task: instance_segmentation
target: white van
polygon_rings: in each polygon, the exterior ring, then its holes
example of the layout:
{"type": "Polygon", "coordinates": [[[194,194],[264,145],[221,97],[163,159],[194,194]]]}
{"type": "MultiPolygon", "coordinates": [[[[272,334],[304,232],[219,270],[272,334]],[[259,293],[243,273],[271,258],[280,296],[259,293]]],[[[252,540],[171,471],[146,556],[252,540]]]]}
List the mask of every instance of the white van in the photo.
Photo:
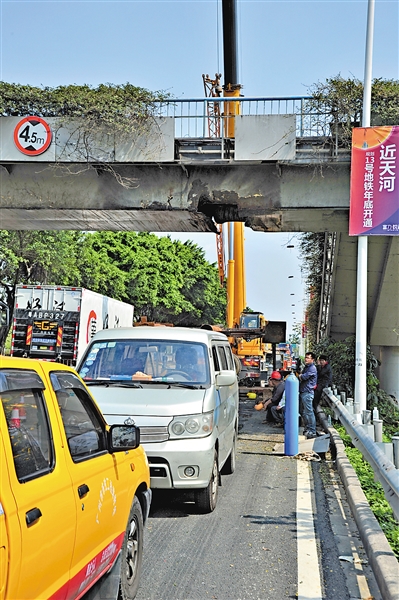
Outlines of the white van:
{"type": "Polygon", "coordinates": [[[238,427],[238,384],[232,352],[227,337],[223,334],[208,330],[160,326],[142,326],[126,329],[104,330],[96,333],[78,366],[78,372],[90,388],[109,424],[133,421],[140,428],[141,440],[150,464],[151,487],[178,490],[190,489],[194,491],[197,507],[203,512],[212,512],[216,506],[220,473],[229,474],[235,470],[235,452],[238,427]]]}

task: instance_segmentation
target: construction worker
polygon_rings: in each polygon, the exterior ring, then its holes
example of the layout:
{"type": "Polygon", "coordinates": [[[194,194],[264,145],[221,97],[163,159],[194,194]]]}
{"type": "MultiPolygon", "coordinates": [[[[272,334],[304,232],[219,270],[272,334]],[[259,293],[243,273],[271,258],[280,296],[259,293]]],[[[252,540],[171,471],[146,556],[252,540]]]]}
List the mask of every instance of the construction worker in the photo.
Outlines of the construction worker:
{"type": "Polygon", "coordinates": [[[273,406],[276,407],[278,406],[283,395],[285,390],[285,382],[280,372],[278,371],[273,371],[270,376],[269,383],[273,389],[272,397],[264,402],[264,410],[266,410],[266,418],[262,423],[272,423],[276,422],[273,416],[271,409],[273,406]]]}
{"type": "Polygon", "coordinates": [[[317,386],[314,392],[313,407],[315,412],[320,401],[322,393],[324,388],[332,386],[332,382],[333,376],[332,369],[329,363],[326,355],[320,355],[318,359],[318,364],[316,365],[317,371],[317,386]]]}
{"type": "Polygon", "coordinates": [[[317,438],[316,427],[316,421],[313,407],[314,391],[317,386],[317,370],[314,363],[315,359],[315,355],[311,352],[307,352],[305,356],[305,366],[302,372],[299,376],[300,384],[299,383],[300,404],[299,411],[304,423],[304,434],[307,439],[317,438]]]}

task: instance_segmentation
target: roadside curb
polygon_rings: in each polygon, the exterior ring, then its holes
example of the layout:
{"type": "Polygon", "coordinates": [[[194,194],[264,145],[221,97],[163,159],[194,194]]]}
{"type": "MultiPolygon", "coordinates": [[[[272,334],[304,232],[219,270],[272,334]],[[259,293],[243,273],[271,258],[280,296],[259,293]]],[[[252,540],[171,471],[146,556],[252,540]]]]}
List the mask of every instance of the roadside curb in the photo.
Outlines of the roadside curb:
{"type": "Polygon", "coordinates": [[[332,427],[328,427],[326,416],[323,411],[319,409],[318,416],[326,432],[330,433],[332,444],[334,448],[337,468],[345,488],[349,504],[371,567],[384,600],[399,600],[399,564],[379,524],[370,507],[359,481],[355,471],[346,455],[344,443],[336,430],[332,427]]]}

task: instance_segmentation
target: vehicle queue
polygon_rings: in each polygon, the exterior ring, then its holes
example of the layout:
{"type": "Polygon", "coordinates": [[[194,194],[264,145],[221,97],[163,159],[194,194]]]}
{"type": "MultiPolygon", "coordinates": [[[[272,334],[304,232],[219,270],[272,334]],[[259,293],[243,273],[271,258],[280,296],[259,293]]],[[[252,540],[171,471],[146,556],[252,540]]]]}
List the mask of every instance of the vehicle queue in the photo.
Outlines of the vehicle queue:
{"type": "Polygon", "coordinates": [[[212,512],[216,506],[221,475],[234,473],[238,422],[238,384],[232,352],[226,336],[216,332],[183,328],[156,327],[109,330],[100,332],[94,337],[78,367],[79,375],[71,367],[55,362],[0,356],[0,459],[1,485],[0,508],[0,600],[43,598],[70,600],[80,598],[96,583],[107,585],[107,574],[117,574],[115,596],[123,600],[135,599],[139,584],[143,544],[143,528],[150,509],[151,489],[193,489],[199,512],[212,512]]]}

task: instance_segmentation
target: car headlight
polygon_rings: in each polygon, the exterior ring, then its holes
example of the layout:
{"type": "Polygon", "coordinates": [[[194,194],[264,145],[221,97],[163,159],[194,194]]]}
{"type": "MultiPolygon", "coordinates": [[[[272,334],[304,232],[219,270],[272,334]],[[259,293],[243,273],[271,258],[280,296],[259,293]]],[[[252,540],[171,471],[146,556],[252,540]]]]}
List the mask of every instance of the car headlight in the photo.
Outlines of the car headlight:
{"type": "Polygon", "coordinates": [[[205,437],[211,435],[213,428],[213,412],[202,414],[175,417],[169,425],[169,433],[170,439],[186,438],[193,437],[205,437]]]}

